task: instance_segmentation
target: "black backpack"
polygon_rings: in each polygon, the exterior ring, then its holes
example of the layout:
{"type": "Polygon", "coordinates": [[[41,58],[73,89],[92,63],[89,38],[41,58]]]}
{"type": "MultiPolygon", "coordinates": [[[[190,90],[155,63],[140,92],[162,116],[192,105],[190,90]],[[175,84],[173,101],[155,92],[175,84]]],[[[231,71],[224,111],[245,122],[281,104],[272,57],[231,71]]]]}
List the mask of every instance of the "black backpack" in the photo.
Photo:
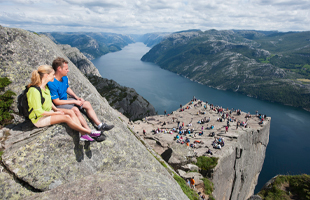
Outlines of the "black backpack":
{"type": "MultiPolygon", "coordinates": [[[[18,101],[17,105],[19,112],[19,114],[25,117],[25,119],[29,119],[29,114],[32,112],[33,108],[29,111],[28,99],[27,98],[27,93],[30,87],[29,88],[28,89],[26,85],[25,89],[26,88],[18,97],[18,101]]],[[[45,99],[42,95],[42,92],[40,87],[38,86],[31,86],[31,87],[35,87],[38,91],[39,90],[41,97],[41,104],[43,105],[44,101],[45,103],[45,99]]]]}

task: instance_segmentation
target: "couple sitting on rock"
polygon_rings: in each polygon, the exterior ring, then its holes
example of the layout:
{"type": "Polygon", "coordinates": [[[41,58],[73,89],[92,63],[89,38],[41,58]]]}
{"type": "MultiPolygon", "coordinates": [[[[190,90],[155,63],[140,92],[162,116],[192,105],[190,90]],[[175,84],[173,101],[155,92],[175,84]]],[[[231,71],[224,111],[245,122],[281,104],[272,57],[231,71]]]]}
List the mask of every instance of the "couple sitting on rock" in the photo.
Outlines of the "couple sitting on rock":
{"type": "Polygon", "coordinates": [[[29,118],[36,127],[42,127],[60,123],[67,123],[69,127],[81,133],[80,140],[93,142],[97,137],[104,136],[102,132],[112,129],[115,125],[110,125],[100,122],[90,103],[79,97],[69,88],[67,73],[69,72],[68,63],[64,58],[57,58],[52,62],[52,67],[48,65],[43,65],[32,72],[31,83],[27,86],[29,89],[27,93],[28,104],[30,109],[33,109],[29,116],[29,118]],[[88,117],[97,125],[98,130],[91,130],[81,112],[85,108],[88,117]],[[42,105],[40,91],[34,87],[31,86],[41,87],[42,95],[45,100],[42,105]],[[67,98],[67,94],[68,94],[74,98],[67,98]]]}

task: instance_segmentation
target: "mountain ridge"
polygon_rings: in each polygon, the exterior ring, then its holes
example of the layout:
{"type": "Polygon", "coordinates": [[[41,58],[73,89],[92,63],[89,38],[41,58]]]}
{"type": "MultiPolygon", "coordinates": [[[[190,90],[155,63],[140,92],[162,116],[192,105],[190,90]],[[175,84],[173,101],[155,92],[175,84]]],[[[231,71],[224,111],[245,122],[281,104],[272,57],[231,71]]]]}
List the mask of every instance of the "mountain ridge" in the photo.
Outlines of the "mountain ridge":
{"type": "Polygon", "coordinates": [[[278,36],[262,35],[262,33],[250,31],[240,31],[237,33],[231,30],[219,31],[213,30],[203,32],[201,31],[174,33],[160,43],[155,46],[140,59],[143,61],[152,62],[157,64],[162,68],[174,72],[197,82],[219,89],[238,92],[253,97],[265,100],[272,101],[303,108],[309,110],[310,108],[310,84],[302,81],[310,77],[310,65],[308,70],[310,50],[309,44],[304,44],[298,36],[303,36],[304,41],[308,41],[304,38],[310,39],[308,32],[282,34],[281,38],[278,36]],[[257,33],[256,40],[251,40],[243,36],[249,34],[257,33]],[[296,38],[293,48],[289,44],[295,41],[282,42],[288,38],[296,38]],[[278,41],[277,45],[281,47],[281,53],[275,46],[275,41],[278,41]],[[302,57],[298,52],[304,51],[304,58],[300,59],[302,57]],[[298,67],[294,62],[295,60],[299,62],[298,67]],[[272,37],[272,39],[267,40],[266,37],[272,37]],[[291,60],[286,57],[296,59],[291,60]],[[301,50],[294,47],[298,46],[301,50]],[[283,66],[286,61],[287,65],[283,66]]]}

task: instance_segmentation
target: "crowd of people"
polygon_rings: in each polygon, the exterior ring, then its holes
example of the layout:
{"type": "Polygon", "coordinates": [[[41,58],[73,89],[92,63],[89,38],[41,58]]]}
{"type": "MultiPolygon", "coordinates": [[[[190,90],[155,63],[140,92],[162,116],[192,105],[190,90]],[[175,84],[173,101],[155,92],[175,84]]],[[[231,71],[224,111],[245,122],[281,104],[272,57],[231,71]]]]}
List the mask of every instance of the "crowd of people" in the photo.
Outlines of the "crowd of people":
{"type": "MultiPolygon", "coordinates": [[[[190,115],[195,116],[201,116],[198,121],[193,122],[193,118],[187,123],[180,121],[177,117],[173,116],[172,118],[172,122],[168,122],[168,124],[172,124],[177,123],[177,125],[172,128],[168,129],[166,127],[158,128],[153,130],[154,134],[162,133],[167,134],[167,133],[172,135],[176,143],[190,147],[195,148],[205,147],[208,149],[202,154],[205,155],[213,156],[214,152],[213,151],[221,150],[225,146],[225,142],[223,137],[217,136],[216,132],[221,130],[224,126],[225,133],[227,133],[229,129],[232,125],[237,128],[242,127],[247,128],[249,123],[248,122],[253,116],[249,113],[245,114],[244,119],[239,117],[242,113],[240,109],[225,109],[221,107],[199,101],[194,97],[191,102],[190,102],[184,106],[180,105],[179,112],[183,112],[195,108],[194,113],[193,111],[189,112],[190,115]],[[203,137],[198,137],[204,135],[204,131],[208,133],[206,137],[214,138],[210,143],[210,147],[204,145],[203,137]],[[213,112],[219,116],[212,121],[211,116],[204,116],[210,108],[211,115],[213,112]],[[223,122],[223,126],[218,125],[223,122]],[[196,114],[196,109],[198,111],[196,114]]],[[[266,115],[258,114],[257,110],[256,115],[260,120],[259,124],[263,124],[266,117],[266,115]]],[[[193,188],[194,188],[191,180],[188,180],[188,185],[193,188]]],[[[159,124],[163,126],[167,125],[166,121],[164,123],[160,122],[159,124]]],[[[204,195],[199,195],[201,199],[205,199],[204,195]]],[[[143,133],[145,134],[145,130],[143,133]]]]}
{"type": "MultiPolygon", "coordinates": [[[[220,116],[216,119],[216,122],[225,122],[226,120],[226,125],[223,126],[226,134],[228,132],[229,128],[233,122],[236,123],[236,130],[240,127],[248,128],[248,121],[252,116],[249,112],[245,116],[246,120],[239,120],[233,116],[233,112],[237,115],[241,115],[241,109],[225,109],[219,106],[216,106],[212,104],[205,103],[193,97],[193,100],[183,107],[181,104],[180,107],[179,112],[182,112],[186,110],[199,107],[203,107],[205,110],[198,110],[197,115],[204,115],[206,109],[210,109],[220,116]]],[[[203,136],[205,130],[214,130],[216,126],[212,125],[206,124],[211,122],[211,117],[204,116],[199,120],[197,122],[198,125],[201,125],[201,130],[195,130],[193,125],[191,120],[185,127],[185,123],[177,120],[177,126],[169,130],[166,128],[158,128],[153,130],[153,134],[163,133],[176,134],[174,138],[176,142],[182,144],[186,144],[191,147],[196,148],[198,143],[190,143],[190,138],[195,138],[199,136],[203,136]]],[[[223,138],[216,138],[215,136],[215,132],[211,132],[208,136],[215,137],[215,139],[212,143],[213,148],[220,149],[224,146],[224,142],[223,138]]],[[[256,110],[256,116],[260,118],[259,124],[263,124],[265,119],[266,115],[257,114],[259,113],[256,110]]],[[[165,121],[162,125],[163,126],[167,125],[165,121]]],[[[173,122],[177,119],[173,116],[173,122]]],[[[166,114],[166,110],[164,113],[166,114]]]]}

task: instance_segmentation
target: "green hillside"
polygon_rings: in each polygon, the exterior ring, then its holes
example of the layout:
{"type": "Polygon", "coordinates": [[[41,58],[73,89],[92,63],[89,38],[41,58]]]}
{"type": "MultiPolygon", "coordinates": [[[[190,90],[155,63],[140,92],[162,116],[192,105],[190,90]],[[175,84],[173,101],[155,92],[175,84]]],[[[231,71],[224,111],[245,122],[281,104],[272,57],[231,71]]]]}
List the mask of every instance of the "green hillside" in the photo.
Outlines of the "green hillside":
{"type": "Polygon", "coordinates": [[[203,32],[195,30],[196,31],[190,31],[175,33],[171,35],[160,43],[152,48],[148,53],[143,56],[141,60],[155,63],[163,68],[189,78],[193,80],[219,89],[228,90],[239,92],[253,97],[303,108],[310,109],[310,86],[308,80],[310,80],[310,32],[281,33],[275,32],[268,32],[268,33],[253,31],[223,31],[211,30],[203,32]]]}

